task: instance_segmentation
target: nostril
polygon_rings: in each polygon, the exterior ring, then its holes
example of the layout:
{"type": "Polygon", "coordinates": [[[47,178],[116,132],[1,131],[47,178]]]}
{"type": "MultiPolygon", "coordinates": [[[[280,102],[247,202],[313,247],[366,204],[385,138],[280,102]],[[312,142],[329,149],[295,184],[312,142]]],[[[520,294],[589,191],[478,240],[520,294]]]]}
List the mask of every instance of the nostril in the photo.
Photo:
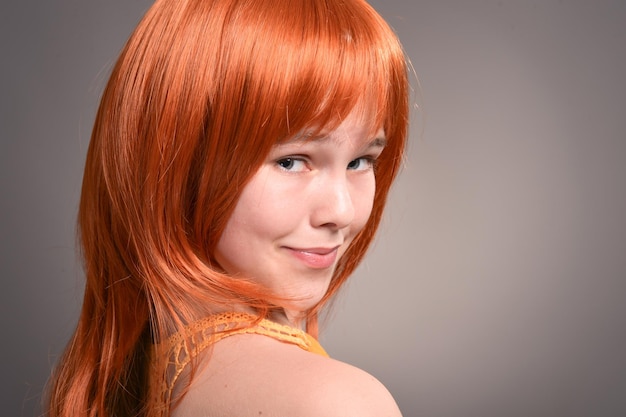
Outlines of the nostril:
{"type": "Polygon", "coordinates": [[[319,227],[327,227],[337,229],[341,229],[350,225],[354,219],[355,211],[352,197],[346,184],[342,180],[332,184],[328,184],[319,195],[317,204],[312,216],[314,226],[319,227]]]}

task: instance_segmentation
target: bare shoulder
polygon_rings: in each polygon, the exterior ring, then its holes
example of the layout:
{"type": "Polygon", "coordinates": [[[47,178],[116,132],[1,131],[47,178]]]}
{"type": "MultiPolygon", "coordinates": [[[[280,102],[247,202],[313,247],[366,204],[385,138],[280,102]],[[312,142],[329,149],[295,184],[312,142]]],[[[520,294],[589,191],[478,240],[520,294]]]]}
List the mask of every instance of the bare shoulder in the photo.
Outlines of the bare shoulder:
{"type": "Polygon", "coordinates": [[[214,417],[245,415],[272,417],[294,416],[301,417],[325,416],[330,417],[400,417],[401,413],[389,391],[373,376],[353,366],[331,359],[306,352],[295,346],[287,344],[260,335],[241,335],[225,339],[216,344],[209,360],[196,374],[187,394],[173,413],[173,417],[209,416],[214,417]]]}
{"type": "Polygon", "coordinates": [[[312,370],[310,392],[306,406],[307,410],[311,414],[302,414],[308,416],[317,416],[374,417],[397,417],[402,416],[395,401],[385,386],[374,377],[366,372],[348,364],[330,359],[321,358],[320,364],[311,364],[317,368],[312,370]]]}

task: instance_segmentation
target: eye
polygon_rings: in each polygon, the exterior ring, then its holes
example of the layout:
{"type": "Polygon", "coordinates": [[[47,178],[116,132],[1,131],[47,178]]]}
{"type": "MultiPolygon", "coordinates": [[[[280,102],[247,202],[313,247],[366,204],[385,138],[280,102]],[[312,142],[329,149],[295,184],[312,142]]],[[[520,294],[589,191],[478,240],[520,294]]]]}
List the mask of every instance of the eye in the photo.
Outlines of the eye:
{"type": "Polygon", "coordinates": [[[370,169],[373,167],[375,161],[370,157],[362,157],[355,159],[348,164],[347,169],[351,170],[362,171],[370,169]]]}
{"type": "Polygon", "coordinates": [[[299,172],[307,170],[307,167],[305,162],[303,159],[291,157],[283,158],[276,161],[277,165],[283,170],[293,172],[299,172]]]}

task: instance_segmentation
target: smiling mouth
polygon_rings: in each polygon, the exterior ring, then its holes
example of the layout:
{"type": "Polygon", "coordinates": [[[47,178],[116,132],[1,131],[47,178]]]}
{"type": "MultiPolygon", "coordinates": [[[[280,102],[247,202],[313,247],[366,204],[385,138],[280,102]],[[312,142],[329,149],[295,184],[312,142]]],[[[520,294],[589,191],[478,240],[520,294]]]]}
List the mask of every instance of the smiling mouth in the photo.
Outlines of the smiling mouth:
{"type": "Polygon", "coordinates": [[[297,248],[285,247],[292,255],[306,266],[313,269],[325,269],[334,265],[337,258],[339,246],[329,248],[297,248]]]}

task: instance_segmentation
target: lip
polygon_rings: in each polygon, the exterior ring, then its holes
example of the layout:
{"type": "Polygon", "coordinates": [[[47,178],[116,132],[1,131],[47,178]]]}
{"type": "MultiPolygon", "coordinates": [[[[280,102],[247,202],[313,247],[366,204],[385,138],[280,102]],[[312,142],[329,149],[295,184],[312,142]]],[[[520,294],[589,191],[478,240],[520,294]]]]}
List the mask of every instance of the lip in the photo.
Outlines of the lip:
{"type": "Polygon", "coordinates": [[[337,258],[339,246],[328,248],[321,247],[309,248],[301,248],[285,247],[292,255],[306,266],[313,269],[325,269],[334,265],[337,258]]]}

